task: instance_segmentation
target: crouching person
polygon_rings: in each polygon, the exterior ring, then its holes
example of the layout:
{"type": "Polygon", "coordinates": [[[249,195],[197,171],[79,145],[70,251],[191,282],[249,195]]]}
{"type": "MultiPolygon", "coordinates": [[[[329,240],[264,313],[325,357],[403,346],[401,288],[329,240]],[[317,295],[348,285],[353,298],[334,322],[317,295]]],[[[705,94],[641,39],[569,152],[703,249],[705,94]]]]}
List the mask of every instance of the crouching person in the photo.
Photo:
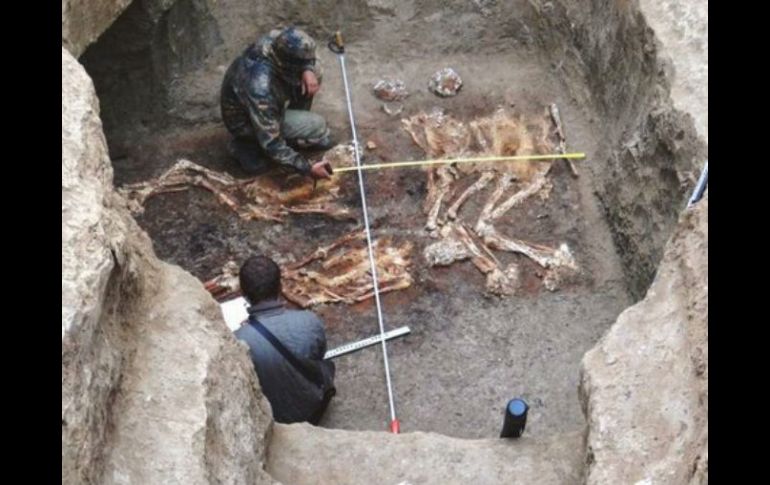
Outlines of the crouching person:
{"type": "Polygon", "coordinates": [[[248,322],[235,332],[235,336],[247,344],[264,394],[270,402],[275,420],[282,423],[309,422],[317,425],[335,392],[334,382],[335,366],[331,361],[323,360],[326,350],[324,325],[318,316],[312,312],[286,309],[280,297],[281,291],[280,270],[277,264],[268,257],[256,256],[248,259],[241,268],[239,276],[242,293],[250,305],[248,322]]]}

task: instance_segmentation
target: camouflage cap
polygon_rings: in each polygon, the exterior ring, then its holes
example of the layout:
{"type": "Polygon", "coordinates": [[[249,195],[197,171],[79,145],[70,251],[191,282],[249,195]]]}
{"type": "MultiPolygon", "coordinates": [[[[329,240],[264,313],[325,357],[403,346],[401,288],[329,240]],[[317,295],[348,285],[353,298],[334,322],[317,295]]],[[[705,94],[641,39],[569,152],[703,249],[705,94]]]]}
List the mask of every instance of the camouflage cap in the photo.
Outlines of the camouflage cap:
{"type": "Polygon", "coordinates": [[[292,26],[284,29],[273,41],[273,50],[275,54],[280,60],[290,64],[306,64],[315,59],[316,44],[312,37],[303,31],[292,26]]]}

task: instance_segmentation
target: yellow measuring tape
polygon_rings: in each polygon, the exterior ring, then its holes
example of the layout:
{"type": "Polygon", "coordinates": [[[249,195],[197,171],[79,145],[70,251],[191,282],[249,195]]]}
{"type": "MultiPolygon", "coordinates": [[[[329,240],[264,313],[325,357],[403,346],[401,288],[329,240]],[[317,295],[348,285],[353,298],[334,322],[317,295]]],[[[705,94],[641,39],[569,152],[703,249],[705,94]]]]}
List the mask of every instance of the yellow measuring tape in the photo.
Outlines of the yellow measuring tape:
{"type": "MultiPolygon", "coordinates": [[[[499,157],[487,157],[467,158],[447,159],[408,161],[395,162],[364,165],[359,168],[362,170],[372,170],[379,169],[429,165],[459,163],[469,163],[492,162],[521,160],[536,161],[558,159],[582,159],[586,157],[585,153],[568,153],[566,154],[530,155],[499,157]]],[[[351,172],[360,169],[354,166],[334,168],[334,174],[338,173],[351,172]]]]}

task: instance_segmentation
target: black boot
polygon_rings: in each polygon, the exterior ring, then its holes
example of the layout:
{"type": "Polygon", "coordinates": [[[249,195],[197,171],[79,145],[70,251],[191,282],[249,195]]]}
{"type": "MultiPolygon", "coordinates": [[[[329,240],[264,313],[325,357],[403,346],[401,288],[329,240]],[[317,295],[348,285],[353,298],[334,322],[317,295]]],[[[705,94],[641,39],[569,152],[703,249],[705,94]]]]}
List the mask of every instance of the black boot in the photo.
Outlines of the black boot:
{"type": "Polygon", "coordinates": [[[252,175],[259,175],[266,172],[270,169],[269,163],[256,141],[240,139],[232,139],[228,145],[228,151],[231,156],[238,161],[241,167],[247,172],[252,175]]]}
{"type": "Polygon", "coordinates": [[[335,140],[333,139],[331,135],[327,135],[320,140],[316,143],[315,148],[322,150],[328,150],[335,146],[336,144],[335,140]]]}

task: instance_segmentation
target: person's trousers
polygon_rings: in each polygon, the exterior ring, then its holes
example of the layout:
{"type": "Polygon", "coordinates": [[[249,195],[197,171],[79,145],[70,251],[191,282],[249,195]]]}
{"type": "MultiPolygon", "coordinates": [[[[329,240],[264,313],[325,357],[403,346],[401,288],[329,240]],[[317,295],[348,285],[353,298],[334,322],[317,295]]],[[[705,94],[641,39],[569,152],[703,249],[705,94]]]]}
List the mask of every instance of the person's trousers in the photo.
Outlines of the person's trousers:
{"type": "MultiPolygon", "coordinates": [[[[329,130],[325,118],[315,113],[304,110],[286,109],[281,126],[281,135],[291,147],[300,149],[313,148],[326,149],[331,148],[331,142],[329,130]]],[[[254,137],[236,137],[232,142],[230,148],[231,155],[238,160],[243,169],[253,174],[263,173],[271,168],[270,159],[254,137]]]]}

